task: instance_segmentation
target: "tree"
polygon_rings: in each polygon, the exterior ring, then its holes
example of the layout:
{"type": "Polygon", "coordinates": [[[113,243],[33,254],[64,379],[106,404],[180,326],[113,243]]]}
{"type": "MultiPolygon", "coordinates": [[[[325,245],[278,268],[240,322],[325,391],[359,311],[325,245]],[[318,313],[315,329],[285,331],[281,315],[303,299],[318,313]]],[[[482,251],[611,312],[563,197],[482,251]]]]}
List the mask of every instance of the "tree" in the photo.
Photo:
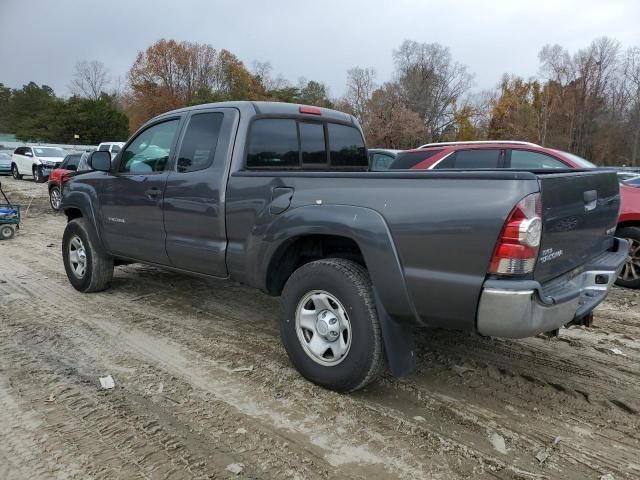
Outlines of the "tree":
{"type": "Polygon", "coordinates": [[[627,128],[630,134],[629,137],[631,145],[630,158],[630,164],[637,166],[640,162],[640,47],[627,49],[622,68],[622,73],[624,80],[624,91],[626,95],[628,108],[627,115],[627,128]]]}
{"type": "Polygon", "coordinates": [[[419,115],[405,107],[402,101],[402,88],[396,82],[388,82],[378,89],[374,91],[368,105],[369,117],[367,128],[365,132],[368,140],[368,144],[376,147],[387,148],[412,148],[424,141],[425,129],[423,122],[419,115]]]}
{"type": "Polygon", "coordinates": [[[509,139],[539,142],[541,137],[540,124],[538,120],[542,107],[540,102],[541,96],[541,90],[540,83],[536,80],[526,81],[520,77],[505,75],[501,83],[499,98],[495,101],[492,111],[492,117],[490,122],[488,136],[492,139],[509,139]]]}
{"type": "Polygon", "coordinates": [[[308,104],[321,107],[332,108],[333,104],[328,97],[327,88],[325,84],[313,80],[307,81],[304,79],[300,79],[299,94],[298,103],[308,104]]]}
{"type": "Polygon", "coordinates": [[[0,83],[0,132],[12,132],[11,124],[9,121],[9,107],[11,99],[11,90],[9,87],[5,87],[4,84],[0,83]]]}
{"type": "Polygon", "coordinates": [[[408,109],[418,113],[426,128],[427,140],[431,141],[439,138],[444,130],[454,122],[454,105],[471,87],[473,77],[467,71],[465,66],[453,60],[449,49],[437,43],[428,44],[405,40],[399,49],[393,51],[393,56],[396,68],[396,75],[401,89],[403,102],[408,109]]]}
{"type": "Polygon", "coordinates": [[[367,68],[355,67],[347,71],[347,88],[345,96],[345,100],[349,105],[351,111],[365,129],[368,122],[368,107],[372,94],[376,87],[375,80],[376,73],[374,68],[367,68]]]}
{"type": "Polygon", "coordinates": [[[91,61],[84,60],[76,63],[72,81],[70,87],[71,92],[76,96],[97,100],[100,96],[102,92],[106,90],[111,81],[109,72],[103,63],[95,60],[91,61]]]}
{"type": "Polygon", "coordinates": [[[55,113],[56,107],[60,101],[49,86],[44,85],[40,86],[33,81],[21,88],[12,91],[8,111],[8,122],[10,126],[9,130],[14,132],[19,140],[49,140],[51,126],[56,122],[55,113]]]}
{"type": "Polygon", "coordinates": [[[103,92],[98,99],[90,99],[73,96],[65,102],[59,102],[56,112],[56,121],[51,128],[48,141],[54,141],[60,143],[71,143],[75,142],[74,135],[79,135],[82,143],[96,144],[106,140],[126,140],[129,134],[129,121],[125,114],[118,108],[115,97],[103,92]]]}
{"type": "Polygon", "coordinates": [[[237,57],[227,50],[222,50],[218,53],[211,45],[162,39],[143,51],[139,52],[128,74],[129,91],[124,100],[126,110],[129,116],[131,127],[135,129],[146,120],[165,111],[195,104],[224,100],[260,99],[265,98],[264,90],[257,79],[248,71],[237,57]]]}
{"type": "Polygon", "coordinates": [[[217,60],[214,71],[214,79],[213,90],[224,99],[229,100],[258,100],[267,98],[265,92],[260,82],[245,68],[243,63],[231,52],[223,49],[220,53],[217,60]]]}

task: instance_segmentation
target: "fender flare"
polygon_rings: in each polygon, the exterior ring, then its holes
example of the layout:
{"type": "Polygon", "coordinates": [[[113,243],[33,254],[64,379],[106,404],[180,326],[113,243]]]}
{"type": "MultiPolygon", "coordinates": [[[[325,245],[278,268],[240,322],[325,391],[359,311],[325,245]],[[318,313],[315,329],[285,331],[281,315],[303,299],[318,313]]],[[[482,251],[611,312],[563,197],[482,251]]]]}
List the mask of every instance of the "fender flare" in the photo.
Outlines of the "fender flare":
{"type": "Polygon", "coordinates": [[[346,237],[352,239],[359,246],[372,281],[378,314],[390,369],[394,375],[402,375],[412,372],[415,368],[415,342],[413,334],[413,325],[417,322],[418,317],[406,286],[402,264],[390,231],[382,215],[376,211],[368,208],[345,205],[309,205],[285,211],[276,218],[270,217],[261,232],[260,223],[256,226],[247,249],[247,262],[255,266],[251,274],[260,286],[265,287],[271,260],[281,246],[299,237],[322,234],[346,237]]]}
{"type": "Polygon", "coordinates": [[[60,209],[65,212],[70,209],[77,209],[82,213],[82,217],[88,219],[93,226],[96,232],[98,240],[103,248],[106,248],[100,234],[100,231],[98,219],[93,207],[93,202],[88,193],[76,190],[68,191],[63,195],[62,202],[60,209]]]}

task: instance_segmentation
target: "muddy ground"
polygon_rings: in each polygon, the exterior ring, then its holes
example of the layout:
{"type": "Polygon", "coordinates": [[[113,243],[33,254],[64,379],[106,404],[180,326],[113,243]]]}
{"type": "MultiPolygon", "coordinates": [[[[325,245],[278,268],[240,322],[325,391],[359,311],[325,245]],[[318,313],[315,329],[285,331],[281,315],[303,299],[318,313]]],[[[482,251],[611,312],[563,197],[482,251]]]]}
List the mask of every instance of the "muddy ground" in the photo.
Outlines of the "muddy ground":
{"type": "Polygon", "coordinates": [[[386,377],[355,395],[338,395],[304,381],[290,365],[277,335],[278,300],[244,287],[186,277],[142,265],[117,267],[111,290],[95,294],[79,294],[68,284],[61,261],[61,237],[66,218],[49,210],[45,185],[2,177],[1,182],[13,200],[23,204],[25,220],[16,238],[0,242],[0,479],[79,478],[350,478],[372,480],[386,478],[622,479],[640,477],[640,292],[617,288],[597,311],[594,328],[570,328],[553,339],[499,340],[462,333],[426,330],[419,332],[418,372],[405,379],[386,377]],[[116,386],[112,390],[101,389],[98,378],[111,374],[116,386]]]}

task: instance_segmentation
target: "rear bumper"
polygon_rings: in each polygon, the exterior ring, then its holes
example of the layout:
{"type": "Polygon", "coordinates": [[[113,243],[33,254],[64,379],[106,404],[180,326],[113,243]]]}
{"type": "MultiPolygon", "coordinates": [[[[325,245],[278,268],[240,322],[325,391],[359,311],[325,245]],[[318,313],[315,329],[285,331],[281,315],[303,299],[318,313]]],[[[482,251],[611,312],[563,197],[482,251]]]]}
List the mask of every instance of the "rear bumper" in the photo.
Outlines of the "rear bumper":
{"type": "Polygon", "coordinates": [[[613,251],[606,252],[584,267],[579,273],[571,272],[544,285],[532,280],[521,281],[505,280],[487,280],[483,286],[477,316],[477,330],[484,335],[508,338],[525,338],[562,327],[573,320],[589,313],[604,299],[622,269],[628,250],[627,241],[616,238],[613,251]]]}

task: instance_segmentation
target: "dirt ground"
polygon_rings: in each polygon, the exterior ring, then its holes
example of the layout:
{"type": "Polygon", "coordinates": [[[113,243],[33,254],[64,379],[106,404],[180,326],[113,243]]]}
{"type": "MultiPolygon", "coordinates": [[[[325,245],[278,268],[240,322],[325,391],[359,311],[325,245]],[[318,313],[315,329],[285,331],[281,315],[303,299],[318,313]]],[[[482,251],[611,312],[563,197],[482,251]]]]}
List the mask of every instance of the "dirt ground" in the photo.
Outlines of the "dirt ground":
{"type": "Polygon", "coordinates": [[[278,300],[247,288],[182,276],[139,264],[117,268],[111,290],[95,294],[79,294],[68,284],[61,261],[61,238],[66,218],[49,210],[46,185],[0,177],[7,194],[24,207],[24,224],[14,239],[0,242],[0,479],[81,478],[350,478],[371,480],[391,478],[430,479],[538,478],[605,479],[640,478],[640,292],[615,288],[606,302],[597,309],[594,328],[569,328],[553,339],[499,340],[462,333],[426,330],[419,332],[418,372],[407,378],[387,377],[355,395],[339,395],[308,383],[291,367],[278,338],[278,300]],[[113,376],[115,389],[101,389],[98,377],[113,376]]]}

